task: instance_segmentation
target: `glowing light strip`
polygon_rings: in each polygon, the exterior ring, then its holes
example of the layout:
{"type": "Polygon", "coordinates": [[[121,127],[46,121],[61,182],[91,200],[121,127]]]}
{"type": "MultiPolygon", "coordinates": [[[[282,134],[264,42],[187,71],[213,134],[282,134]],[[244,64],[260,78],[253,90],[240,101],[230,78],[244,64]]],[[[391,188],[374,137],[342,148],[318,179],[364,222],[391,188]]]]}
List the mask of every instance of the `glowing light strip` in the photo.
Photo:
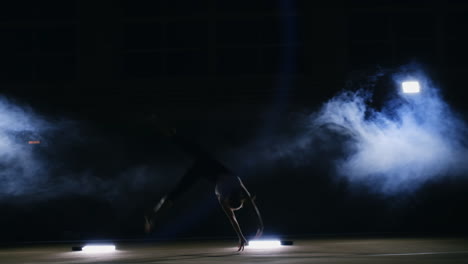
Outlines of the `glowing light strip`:
{"type": "Polygon", "coordinates": [[[99,253],[110,252],[115,251],[115,245],[87,245],[82,248],[83,253],[84,252],[99,253]]]}
{"type": "Polygon", "coordinates": [[[281,244],[280,240],[252,240],[254,241],[249,241],[248,246],[250,248],[254,248],[263,249],[280,247],[281,245],[281,244]]]}

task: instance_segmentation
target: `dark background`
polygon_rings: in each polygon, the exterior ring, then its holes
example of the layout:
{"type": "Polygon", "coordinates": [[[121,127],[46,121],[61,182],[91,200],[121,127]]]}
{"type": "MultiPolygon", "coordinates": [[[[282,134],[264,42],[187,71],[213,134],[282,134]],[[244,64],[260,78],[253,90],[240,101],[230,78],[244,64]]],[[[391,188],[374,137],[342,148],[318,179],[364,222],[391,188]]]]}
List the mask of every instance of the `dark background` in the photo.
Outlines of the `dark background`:
{"type": "MultiPolygon", "coordinates": [[[[247,145],[256,137],[267,137],[282,132],[295,113],[310,113],[350,83],[364,81],[366,77],[382,69],[394,69],[411,62],[419,62],[441,88],[446,101],[463,115],[468,110],[465,103],[468,50],[468,5],[460,1],[327,1],[325,6],[312,1],[262,0],[258,1],[108,0],[90,1],[3,1],[0,8],[0,88],[2,95],[28,105],[43,116],[75,120],[83,131],[81,143],[67,145],[67,131],[38,150],[69,163],[69,171],[91,170],[94,176],[110,182],[123,169],[144,165],[159,176],[142,184],[110,196],[96,194],[64,193],[46,198],[34,195],[1,201],[0,241],[12,241],[184,237],[217,237],[235,235],[216,202],[212,185],[202,181],[181,199],[172,212],[165,216],[154,235],[143,235],[143,208],[160,197],[175,184],[190,162],[189,158],[152,131],[148,117],[155,112],[186,136],[223,158],[247,145]]],[[[267,235],[304,235],[338,233],[411,233],[460,235],[468,232],[466,211],[468,183],[466,178],[430,182],[418,191],[390,197],[382,196],[363,187],[353,187],[331,175],[331,160],[316,158],[312,163],[298,167],[289,160],[281,160],[266,166],[245,165],[234,168],[257,199],[265,220],[267,235]]],[[[241,224],[250,235],[255,223],[245,209],[241,214],[241,224]]],[[[227,158],[227,165],[239,165],[227,158]]]]}

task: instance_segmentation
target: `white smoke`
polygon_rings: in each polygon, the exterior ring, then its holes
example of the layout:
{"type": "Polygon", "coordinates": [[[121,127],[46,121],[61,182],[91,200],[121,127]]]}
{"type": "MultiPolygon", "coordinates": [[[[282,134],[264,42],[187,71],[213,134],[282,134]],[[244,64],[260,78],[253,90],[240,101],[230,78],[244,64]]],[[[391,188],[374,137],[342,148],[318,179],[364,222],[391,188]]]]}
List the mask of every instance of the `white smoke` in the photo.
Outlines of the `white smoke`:
{"type": "MultiPolygon", "coordinates": [[[[412,74],[413,79],[417,77],[422,87],[421,94],[404,94],[398,90],[389,92],[394,95],[376,107],[375,95],[370,91],[375,88],[376,79],[383,77],[383,74],[370,78],[370,83],[361,84],[361,88],[343,91],[325,103],[316,111],[311,114],[295,114],[293,119],[283,120],[281,127],[266,139],[259,138],[237,153],[239,166],[248,167],[247,172],[260,167],[264,170],[278,166],[288,166],[292,170],[301,168],[300,175],[333,174],[357,187],[368,186],[370,191],[390,195],[419,190],[427,182],[468,174],[468,147],[466,143],[468,132],[466,123],[450,107],[442,98],[438,89],[422,74],[412,74]]],[[[404,76],[395,74],[391,83],[398,84],[404,80],[404,76]]],[[[395,89],[395,85],[387,84],[379,89],[395,89]]]]}
{"type": "Polygon", "coordinates": [[[0,96],[0,202],[25,202],[46,200],[68,195],[86,195],[111,200],[120,199],[129,193],[137,193],[152,186],[158,191],[166,186],[161,183],[161,175],[174,173],[160,166],[156,168],[154,164],[134,163],[130,164],[122,157],[112,154],[121,151],[122,146],[113,144],[104,133],[90,132],[85,129],[81,129],[78,123],[63,118],[55,120],[37,113],[31,108],[0,96]],[[29,141],[40,141],[40,144],[29,144],[29,141]]]}
{"type": "MultiPolygon", "coordinates": [[[[325,104],[319,112],[313,115],[311,122],[313,127],[325,126],[334,132],[347,135],[348,139],[343,146],[346,155],[335,162],[337,173],[341,176],[345,177],[352,182],[365,184],[384,193],[396,193],[416,189],[422,186],[425,182],[445,176],[460,174],[468,171],[467,160],[468,149],[464,141],[467,126],[450,108],[442,99],[436,88],[431,85],[429,81],[422,79],[423,91],[419,94],[408,95],[400,93],[398,98],[388,101],[381,110],[372,109],[369,104],[370,94],[361,90],[356,92],[346,91],[333,98],[325,104]]],[[[400,77],[394,80],[399,81],[400,77]]]]}
{"type": "Polygon", "coordinates": [[[20,195],[40,185],[43,178],[35,176],[43,173],[43,167],[39,159],[34,152],[34,146],[28,144],[28,140],[40,140],[40,134],[47,130],[51,129],[50,123],[46,122],[43,118],[35,114],[28,107],[20,107],[6,99],[0,97],[0,181],[1,185],[0,192],[0,197],[7,195],[20,195]]]}

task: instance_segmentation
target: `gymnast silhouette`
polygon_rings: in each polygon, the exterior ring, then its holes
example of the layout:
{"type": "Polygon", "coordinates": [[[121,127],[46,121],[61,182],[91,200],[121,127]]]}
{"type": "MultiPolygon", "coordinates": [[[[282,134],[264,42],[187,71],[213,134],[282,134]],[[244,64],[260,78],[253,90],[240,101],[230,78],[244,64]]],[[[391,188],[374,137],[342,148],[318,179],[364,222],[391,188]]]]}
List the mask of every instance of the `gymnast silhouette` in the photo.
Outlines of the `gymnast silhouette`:
{"type": "Polygon", "coordinates": [[[256,205],[254,200],[242,182],[240,178],[236,176],[220,162],[198,145],[188,141],[182,137],[177,135],[175,129],[171,129],[166,126],[162,126],[160,121],[156,123],[159,131],[185,152],[194,158],[193,164],[187,171],[178,184],[170,193],[165,196],[152,208],[147,210],[145,217],[145,230],[147,233],[151,232],[154,226],[155,217],[162,211],[172,206],[174,201],[194,185],[197,180],[204,178],[215,184],[215,193],[218,199],[220,205],[227,216],[238,237],[239,241],[238,251],[243,251],[247,241],[242,232],[234,212],[242,208],[245,201],[248,201],[253,207],[258,219],[258,227],[256,237],[261,236],[263,231],[263,223],[261,215],[256,205]]]}

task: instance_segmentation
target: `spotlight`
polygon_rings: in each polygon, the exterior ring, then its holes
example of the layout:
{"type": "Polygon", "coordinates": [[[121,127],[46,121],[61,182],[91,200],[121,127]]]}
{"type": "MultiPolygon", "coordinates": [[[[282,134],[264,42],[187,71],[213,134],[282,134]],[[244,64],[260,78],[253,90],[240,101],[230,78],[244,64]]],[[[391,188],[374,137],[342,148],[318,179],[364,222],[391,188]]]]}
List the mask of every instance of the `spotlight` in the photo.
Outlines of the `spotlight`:
{"type": "Polygon", "coordinates": [[[421,92],[420,91],[420,85],[418,81],[406,81],[402,82],[402,87],[403,93],[407,93],[412,94],[421,92]]]}
{"type": "Polygon", "coordinates": [[[111,252],[115,251],[115,245],[88,245],[84,246],[76,246],[72,247],[72,251],[80,251],[94,253],[102,253],[111,252]]]}
{"type": "Polygon", "coordinates": [[[279,240],[253,240],[248,242],[248,246],[249,248],[264,249],[280,247],[281,245],[281,241],[279,240]]]}
{"type": "Polygon", "coordinates": [[[82,251],[87,252],[99,253],[110,252],[115,251],[115,245],[87,245],[82,248],[82,251]]]}

